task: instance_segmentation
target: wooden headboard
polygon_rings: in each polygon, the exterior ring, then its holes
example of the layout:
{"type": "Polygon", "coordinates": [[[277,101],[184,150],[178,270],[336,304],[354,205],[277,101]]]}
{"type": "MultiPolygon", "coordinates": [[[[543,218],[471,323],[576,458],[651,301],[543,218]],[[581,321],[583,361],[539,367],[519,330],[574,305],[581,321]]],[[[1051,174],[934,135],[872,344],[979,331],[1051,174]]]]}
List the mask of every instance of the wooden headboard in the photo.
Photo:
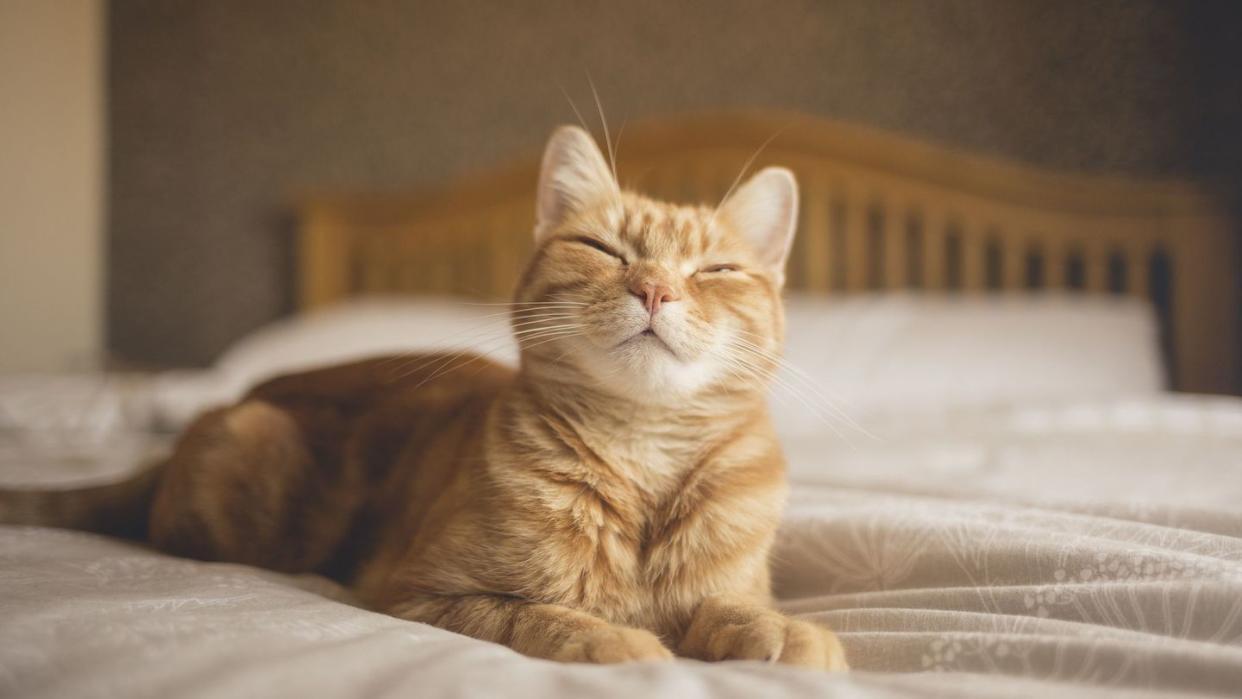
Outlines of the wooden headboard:
{"type": "MultiPolygon", "coordinates": [[[[760,144],[779,132],[753,165],[782,164],[797,172],[802,192],[801,223],[788,271],[790,289],[806,292],[845,293],[887,289],[972,293],[1005,290],[1057,289],[1086,293],[1135,295],[1152,301],[1160,313],[1173,384],[1184,391],[1230,392],[1242,376],[1236,243],[1228,208],[1191,183],[1057,173],[962,152],[857,125],[794,114],[746,114],[673,117],[627,126],[621,143],[617,169],[623,186],[671,200],[716,203],[760,144]]],[[[300,307],[315,308],[355,295],[375,293],[448,294],[508,298],[530,247],[538,157],[533,154],[526,162],[466,179],[437,191],[414,194],[335,194],[305,198],[300,208],[298,261],[300,307]]]]}

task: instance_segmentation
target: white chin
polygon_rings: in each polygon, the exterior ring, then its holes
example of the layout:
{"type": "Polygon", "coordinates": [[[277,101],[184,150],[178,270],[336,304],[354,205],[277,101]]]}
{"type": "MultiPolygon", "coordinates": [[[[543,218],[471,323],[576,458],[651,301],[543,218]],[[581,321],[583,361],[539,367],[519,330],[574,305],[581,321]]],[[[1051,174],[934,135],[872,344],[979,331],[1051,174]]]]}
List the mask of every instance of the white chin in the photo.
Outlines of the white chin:
{"type": "Polygon", "coordinates": [[[596,379],[613,391],[637,400],[676,400],[685,398],[701,390],[715,378],[717,369],[702,357],[688,362],[678,359],[660,339],[649,337],[636,337],[624,345],[592,358],[587,362],[596,379]]]}

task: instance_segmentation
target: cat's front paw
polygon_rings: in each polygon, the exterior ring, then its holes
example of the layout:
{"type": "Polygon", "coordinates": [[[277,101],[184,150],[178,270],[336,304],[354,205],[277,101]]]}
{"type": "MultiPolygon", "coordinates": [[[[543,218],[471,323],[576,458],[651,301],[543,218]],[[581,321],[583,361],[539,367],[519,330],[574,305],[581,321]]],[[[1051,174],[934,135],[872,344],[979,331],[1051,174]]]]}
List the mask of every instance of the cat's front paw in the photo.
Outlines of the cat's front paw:
{"type": "Polygon", "coordinates": [[[551,659],[564,662],[580,662],[605,664],[636,661],[671,660],[673,655],[654,634],[640,629],[609,625],[591,628],[570,634],[553,654],[551,659]]]}
{"type": "Polygon", "coordinates": [[[785,639],[780,655],[776,660],[781,663],[800,666],[817,668],[833,671],[844,671],[849,669],[845,656],[844,649],[835,633],[829,629],[814,623],[797,619],[783,618],[785,622],[785,639]]]}
{"type": "Polygon", "coordinates": [[[704,604],[694,618],[681,646],[684,654],[710,661],[731,660],[755,660],[837,671],[848,670],[843,648],[834,632],[817,624],[787,617],[773,610],[754,607],[742,608],[713,605],[709,602],[704,604]]]}

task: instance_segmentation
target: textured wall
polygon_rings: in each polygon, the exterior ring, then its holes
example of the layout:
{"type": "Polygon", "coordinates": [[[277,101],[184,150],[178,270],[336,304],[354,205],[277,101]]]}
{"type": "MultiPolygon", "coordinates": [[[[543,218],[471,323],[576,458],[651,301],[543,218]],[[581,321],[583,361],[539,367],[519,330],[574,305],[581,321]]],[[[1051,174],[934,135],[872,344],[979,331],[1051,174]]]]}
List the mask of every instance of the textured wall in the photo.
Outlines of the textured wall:
{"type": "Polygon", "coordinates": [[[558,84],[586,103],[584,69],[590,69],[614,122],[675,111],[765,105],[862,121],[935,140],[1060,168],[1166,174],[1203,173],[1231,167],[1211,129],[1238,141],[1227,117],[1238,110],[1202,77],[1238,84],[1211,48],[1233,39],[1216,18],[1231,9],[1155,2],[854,0],[662,2],[296,2],[125,0],[111,3],[111,203],[109,239],[109,344],[119,357],[154,363],[204,363],[239,335],[290,309],[289,194],[309,188],[413,187],[535,151],[553,125],[573,119],[558,84]]]}

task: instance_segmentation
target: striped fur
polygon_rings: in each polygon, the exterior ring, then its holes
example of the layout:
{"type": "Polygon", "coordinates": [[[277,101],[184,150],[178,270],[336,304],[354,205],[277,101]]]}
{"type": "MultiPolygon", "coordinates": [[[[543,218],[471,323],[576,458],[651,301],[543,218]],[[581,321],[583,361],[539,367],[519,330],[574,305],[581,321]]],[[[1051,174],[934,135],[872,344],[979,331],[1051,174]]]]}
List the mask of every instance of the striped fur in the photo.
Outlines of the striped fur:
{"type": "MultiPolygon", "coordinates": [[[[565,661],[608,662],[663,659],[676,654],[707,660],[758,659],[837,669],[845,667],[841,647],[829,630],[770,610],[767,559],[786,494],[782,455],[767,414],[764,390],[784,333],[779,291],[785,252],[762,249],[735,221],[755,221],[754,211],[673,206],[617,190],[585,132],[561,130],[549,148],[554,172],[542,189],[536,251],[517,291],[511,318],[523,352],[516,372],[476,358],[468,370],[448,371],[462,357],[381,358],[279,378],[257,387],[238,405],[203,415],[185,434],[159,477],[150,506],[149,537],[160,548],[186,556],[333,575],[376,610],[499,643],[530,655],[565,661]],[[652,316],[640,292],[648,282],[666,290],[665,304],[652,316]]],[[[761,191],[742,189],[741,200],[765,200],[761,191]]],[[[772,245],[789,245],[779,230],[772,245]]]]}

